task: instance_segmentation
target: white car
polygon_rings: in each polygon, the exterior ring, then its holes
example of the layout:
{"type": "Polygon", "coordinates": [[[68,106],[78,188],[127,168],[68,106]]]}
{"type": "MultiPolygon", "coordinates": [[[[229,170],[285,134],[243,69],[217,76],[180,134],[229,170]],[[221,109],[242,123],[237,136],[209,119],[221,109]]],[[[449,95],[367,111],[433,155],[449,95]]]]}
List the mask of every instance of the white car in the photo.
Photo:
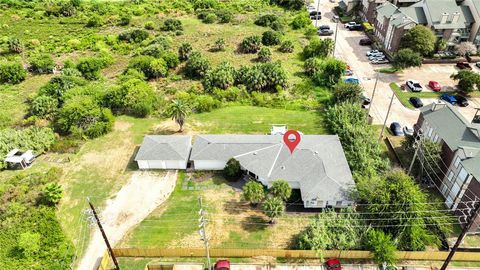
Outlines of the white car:
{"type": "Polygon", "coordinates": [[[384,60],[385,58],[386,57],[382,54],[383,55],[373,55],[368,57],[369,61],[378,60],[384,60]]]}
{"type": "Polygon", "coordinates": [[[423,89],[421,85],[418,81],[412,80],[408,80],[406,83],[407,87],[411,89],[412,92],[421,92],[423,89]]]}
{"type": "Polygon", "coordinates": [[[348,27],[353,26],[357,24],[356,22],[349,22],[344,25],[345,27],[346,28],[350,28],[348,27]]]}
{"type": "Polygon", "coordinates": [[[405,135],[412,136],[413,136],[414,132],[414,129],[411,127],[405,126],[403,129],[405,135]]]}
{"type": "Polygon", "coordinates": [[[382,52],[378,50],[370,50],[372,51],[368,51],[366,54],[366,56],[369,56],[377,54],[377,55],[379,54],[383,55],[383,52],[382,52]]]}
{"type": "Polygon", "coordinates": [[[307,9],[309,12],[312,11],[316,11],[316,9],[313,5],[309,5],[307,8],[307,9]]]}
{"type": "Polygon", "coordinates": [[[384,64],[389,63],[389,60],[388,60],[384,58],[377,58],[379,59],[375,59],[371,60],[371,63],[374,64],[384,64]]]}

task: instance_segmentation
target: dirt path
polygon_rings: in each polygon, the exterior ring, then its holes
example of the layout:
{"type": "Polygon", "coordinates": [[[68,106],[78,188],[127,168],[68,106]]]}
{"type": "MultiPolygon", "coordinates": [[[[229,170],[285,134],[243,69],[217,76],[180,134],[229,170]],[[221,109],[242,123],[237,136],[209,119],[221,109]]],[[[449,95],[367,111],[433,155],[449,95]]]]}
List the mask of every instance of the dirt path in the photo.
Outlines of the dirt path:
{"type": "MultiPolygon", "coordinates": [[[[129,182],[119,191],[114,199],[107,201],[106,206],[101,213],[101,217],[103,224],[111,245],[113,246],[121,240],[128,230],[148,216],[151,212],[166,200],[170,195],[174,188],[177,177],[177,172],[169,171],[162,175],[154,172],[144,172],[138,171],[133,174],[129,182]]],[[[105,244],[98,229],[96,229],[93,233],[88,246],[77,268],[80,270],[91,270],[96,269],[106,248],[105,244]]]]}

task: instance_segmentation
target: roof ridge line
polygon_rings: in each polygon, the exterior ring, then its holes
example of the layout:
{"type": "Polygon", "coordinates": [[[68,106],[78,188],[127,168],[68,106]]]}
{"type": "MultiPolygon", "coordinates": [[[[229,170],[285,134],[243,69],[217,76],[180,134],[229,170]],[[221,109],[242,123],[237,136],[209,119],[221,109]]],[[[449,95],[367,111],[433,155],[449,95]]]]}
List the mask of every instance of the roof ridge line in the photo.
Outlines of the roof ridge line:
{"type": "MultiPolygon", "coordinates": [[[[267,175],[267,179],[268,178],[270,177],[273,170],[277,161],[281,151],[283,148],[283,144],[281,144],[277,154],[275,158],[267,175]]],[[[293,152],[292,153],[293,155],[293,152]]]]}
{"type": "Polygon", "coordinates": [[[252,153],[263,150],[274,147],[280,144],[281,143],[277,143],[260,149],[258,149],[251,151],[241,154],[240,154],[232,157],[235,158],[240,157],[252,153]]]}

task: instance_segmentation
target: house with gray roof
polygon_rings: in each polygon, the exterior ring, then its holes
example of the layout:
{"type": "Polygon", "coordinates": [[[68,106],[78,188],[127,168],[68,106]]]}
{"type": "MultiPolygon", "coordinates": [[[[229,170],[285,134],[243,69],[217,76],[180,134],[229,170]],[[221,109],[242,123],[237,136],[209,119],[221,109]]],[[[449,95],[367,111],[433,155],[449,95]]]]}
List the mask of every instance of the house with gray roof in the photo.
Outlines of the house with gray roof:
{"type": "Polygon", "coordinates": [[[148,135],[144,137],[143,142],[138,151],[134,159],[137,163],[140,169],[186,169],[191,149],[191,136],[185,135],[175,135],[171,136],[165,135],[148,135]]]}
{"type": "Polygon", "coordinates": [[[338,136],[334,135],[301,135],[301,141],[292,154],[283,142],[283,136],[277,135],[197,135],[192,148],[190,159],[195,170],[223,170],[228,160],[233,157],[239,161],[243,170],[269,188],[276,179],[285,179],[293,189],[299,189],[305,208],[346,207],[354,203],[348,196],[349,192],[355,185],[338,136]]]}
{"type": "MultiPolygon", "coordinates": [[[[455,212],[464,222],[470,214],[467,210],[471,205],[471,201],[480,199],[480,124],[470,122],[450,104],[441,102],[432,104],[423,107],[416,125],[416,130],[421,132],[425,138],[442,145],[442,160],[439,165],[440,172],[434,180],[437,187],[445,199],[446,206],[456,211],[455,212]]],[[[476,222],[480,225],[480,217],[476,222]]]]}

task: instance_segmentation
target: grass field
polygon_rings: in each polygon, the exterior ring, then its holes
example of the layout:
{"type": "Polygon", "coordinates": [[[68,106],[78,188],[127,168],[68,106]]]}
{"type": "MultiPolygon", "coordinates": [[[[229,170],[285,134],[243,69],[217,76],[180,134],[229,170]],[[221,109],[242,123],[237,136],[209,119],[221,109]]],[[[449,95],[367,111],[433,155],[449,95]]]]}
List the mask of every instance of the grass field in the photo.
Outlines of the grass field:
{"type": "Polygon", "coordinates": [[[190,120],[187,119],[194,130],[198,130],[207,133],[241,133],[252,134],[250,133],[264,134],[268,133],[272,124],[287,124],[290,129],[295,129],[301,131],[306,134],[323,134],[327,133],[323,125],[323,120],[321,114],[315,111],[298,111],[257,107],[247,106],[233,106],[220,109],[207,113],[191,115],[190,120]]]}
{"type": "Polygon", "coordinates": [[[432,98],[439,99],[442,93],[438,92],[419,92],[403,91],[396,83],[392,83],[391,82],[390,87],[397,97],[405,107],[412,109],[415,109],[409,100],[410,97],[427,98],[432,98]]]}

